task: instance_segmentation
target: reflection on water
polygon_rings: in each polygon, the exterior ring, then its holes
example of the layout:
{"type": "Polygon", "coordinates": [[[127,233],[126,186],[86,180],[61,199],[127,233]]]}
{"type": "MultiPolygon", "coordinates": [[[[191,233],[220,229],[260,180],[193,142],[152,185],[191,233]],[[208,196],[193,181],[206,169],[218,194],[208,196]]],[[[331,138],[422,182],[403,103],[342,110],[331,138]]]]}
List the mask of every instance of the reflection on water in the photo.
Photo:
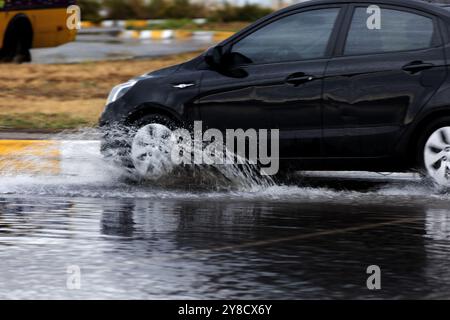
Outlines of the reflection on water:
{"type": "Polygon", "coordinates": [[[450,274],[449,244],[450,232],[450,211],[446,202],[427,204],[372,204],[313,201],[306,202],[223,199],[210,200],[186,199],[173,200],[142,199],[53,198],[6,196],[0,200],[0,298],[200,298],[271,298],[275,299],[342,298],[402,298],[448,297],[450,274]],[[382,290],[377,293],[366,289],[366,267],[376,264],[382,269],[382,290]],[[82,273],[82,286],[80,291],[70,291],[66,287],[68,265],[79,265],[82,273]]]}
{"type": "Polygon", "coordinates": [[[288,185],[259,183],[253,179],[221,179],[201,167],[168,177],[161,183],[131,183],[119,178],[120,174],[104,162],[99,153],[98,140],[87,141],[81,132],[74,137],[55,137],[61,144],[61,172],[50,176],[37,171],[27,176],[12,170],[0,173],[0,298],[38,298],[181,299],[185,298],[224,299],[395,298],[449,298],[450,276],[450,195],[440,193],[413,177],[395,176],[381,177],[366,173],[354,173],[350,180],[327,172],[325,179],[292,176],[288,185]],[[382,291],[368,291],[366,268],[377,264],[382,270],[382,291]],[[67,290],[68,266],[79,266],[81,270],[81,290],[67,290]]]}

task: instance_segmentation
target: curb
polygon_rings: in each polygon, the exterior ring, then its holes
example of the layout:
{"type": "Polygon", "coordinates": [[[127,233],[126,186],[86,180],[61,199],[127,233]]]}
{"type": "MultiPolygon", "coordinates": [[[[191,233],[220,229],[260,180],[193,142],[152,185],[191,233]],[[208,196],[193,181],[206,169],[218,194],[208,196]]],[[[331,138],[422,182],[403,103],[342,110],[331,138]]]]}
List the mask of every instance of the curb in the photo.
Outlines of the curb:
{"type": "Polygon", "coordinates": [[[196,39],[208,41],[212,41],[217,42],[222,41],[234,35],[234,32],[207,31],[192,31],[194,32],[179,30],[146,30],[142,31],[132,30],[125,30],[119,34],[119,37],[126,39],[156,40],[183,39],[196,39]]]}
{"type": "MultiPolygon", "coordinates": [[[[81,28],[93,28],[97,27],[110,28],[115,27],[128,28],[126,27],[135,28],[144,28],[148,27],[152,25],[156,25],[164,23],[168,21],[167,19],[157,19],[139,20],[133,19],[135,20],[104,20],[98,23],[90,21],[81,21],[81,28]]],[[[199,18],[197,19],[192,19],[192,22],[198,25],[202,25],[207,22],[207,18],[199,18]]]]}
{"type": "MultiPolygon", "coordinates": [[[[235,32],[221,31],[197,31],[175,30],[170,29],[164,30],[125,30],[128,28],[134,28],[143,29],[148,28],[158,22],[163,22],[166,20],[106,20],[99,23],[95,23],[88,21],[81,21],[81,28],[87,31],[90,29],[115,28],[123,31],[119,32],[119,37],[125,39],[159,40],[180,39],[196,39],[208,41],[220,42],[230,37],[235,34],[235,32]]],[[[194,19],[193,21],[200,25],[205,23],[207,19],[194,19]]]]}

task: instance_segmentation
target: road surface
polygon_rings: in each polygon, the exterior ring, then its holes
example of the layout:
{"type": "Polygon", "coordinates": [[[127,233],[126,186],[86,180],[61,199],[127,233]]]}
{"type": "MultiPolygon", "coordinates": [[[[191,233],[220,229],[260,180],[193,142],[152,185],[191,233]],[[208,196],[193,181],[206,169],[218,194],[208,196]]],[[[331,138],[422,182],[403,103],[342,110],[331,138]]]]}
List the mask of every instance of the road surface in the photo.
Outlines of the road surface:
{"type": "Polygon", "coordinates": [[[106,165],[98,154],[98,141],[87,141],[65,152],[64,168],[57,174],[24,173],[4,167],[0,178],[0,298],[51,299],[64,298],[77,299],[287,299],[344,298],[450,298],[450,195],[440,193],[413,176],[384,176],[368,173],[329,174],[319,176],[309,173],[294,177],[288,184],[245,183],[245,178],[233,182],[217,179],[205,170],[183,175],[168,177],[162,182],[131,182],[120,178],[116,170],[106,165]],[[381,268],[381,290],[372,291],[367,288],[367,268],[373,264],[381,268]],[[79,276],[80,289],[71,286],[73,271],[79,276]]]}
{"type": "Polygon", "coordinates": [[[55,48],[33,49],[32,54],[33,63],[42,63],[46,64],[51,63],[79,63],[89,61],[116,60],[155,57],[190,52],[199,50],[203,50],[211,46],[213,43],[209,41],[200,39],[176,40],[134,40],[132,39],[126,40],[107,35],[80,35],[75,42],[69,43],[55,48]]]}

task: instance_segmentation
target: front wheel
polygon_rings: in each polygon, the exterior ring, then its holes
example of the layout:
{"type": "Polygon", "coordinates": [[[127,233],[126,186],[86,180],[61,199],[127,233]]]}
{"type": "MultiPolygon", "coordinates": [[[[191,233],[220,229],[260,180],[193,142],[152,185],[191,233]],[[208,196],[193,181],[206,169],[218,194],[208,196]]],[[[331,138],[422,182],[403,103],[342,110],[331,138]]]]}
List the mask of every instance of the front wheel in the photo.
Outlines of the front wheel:
{"type": "Polygon", "coordinates": [[[450,118],[435,120],[424,133],[419,143],[419,161],[427,177],[430,178],[433,183],[439,187],[450,187],[450,118]]]}
{"type": "Polygon", "coordinates": [[[173,121],[167,117],[160,115],[149,115],[143,117],[132,126],[125,128],[110,128],[105,131],[102,146],[102,152],[106,159],[130,173],[134,175],[136,174],[140,177],[149,179],[156,180],[172,172],[175,166],[172,161],[171,152],[175,142],[172,133],[177,127],[173,121]]]}
{"type": "Polygon", "coordinates": [[[163,124],[155,123],[151,123],[146,125],[145,125],[138,130],[133,138],[131,145],[130,156],[134,167],[139,175],[143,177],[147,177],[153,179],[157,179],[172,172],[175,167],[171,157],[173,148],[175,143],[172,131],[169,127],[163,124]]]}

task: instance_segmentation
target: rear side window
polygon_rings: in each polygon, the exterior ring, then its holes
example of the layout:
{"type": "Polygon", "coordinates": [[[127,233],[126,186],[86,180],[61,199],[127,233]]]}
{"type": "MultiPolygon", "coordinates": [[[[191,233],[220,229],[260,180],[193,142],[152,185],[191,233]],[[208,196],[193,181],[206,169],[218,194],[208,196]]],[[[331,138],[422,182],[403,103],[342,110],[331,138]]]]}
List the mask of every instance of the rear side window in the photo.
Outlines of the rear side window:
{"type": "Polygon", "coordinates": [[[399,10],[387,9],[381,9],[380,14],[380,28],[369,28],[367,21],[373,13],[367,11],[367,7],[361,7],[355,9],[344,51],[344,55],[354,55],[376,53],[383,53],[401,51],[408,51],[429,48],[435,44],[435,33],[433,19],[420,15],[399,10]]]}
{"type": "Polygon", "coordinates": [[[321,58],[325,56],[328,43],[339,12],[339,8],[330,8],[328,9],[318,9],[295,14],[282,18],[267,25],[258,30],[236,43],[233,48],[233,52],[238,52],[250,58],[256,64],[279,62],[296,61],[310,59],[321,58]]]}

